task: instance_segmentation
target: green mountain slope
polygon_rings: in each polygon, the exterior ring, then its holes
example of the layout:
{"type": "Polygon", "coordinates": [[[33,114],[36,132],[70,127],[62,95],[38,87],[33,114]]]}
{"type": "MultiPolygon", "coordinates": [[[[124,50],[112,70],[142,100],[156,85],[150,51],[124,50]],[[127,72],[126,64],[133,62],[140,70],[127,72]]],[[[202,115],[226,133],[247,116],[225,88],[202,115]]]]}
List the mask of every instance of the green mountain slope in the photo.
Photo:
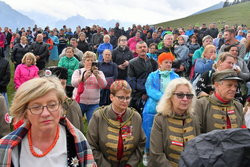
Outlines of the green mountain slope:
{"type": "Polygon", "coordinates": [[[219,28],[220,28],[226,24],[231,25],[239,24],[238,25],[244,24],[249,25],[250,25],[250,2],[244,2],[246,3],[242,3],[228,7],[208,12],[196,15],[189,16],[184,18],[156,24],[156,26],[171,27],[175,28],[182,27],[187,28],[189,24],[190,25],[196,25],[200,26],[204,23],[208,24],[212,23],[216,23],[219,28]]]}

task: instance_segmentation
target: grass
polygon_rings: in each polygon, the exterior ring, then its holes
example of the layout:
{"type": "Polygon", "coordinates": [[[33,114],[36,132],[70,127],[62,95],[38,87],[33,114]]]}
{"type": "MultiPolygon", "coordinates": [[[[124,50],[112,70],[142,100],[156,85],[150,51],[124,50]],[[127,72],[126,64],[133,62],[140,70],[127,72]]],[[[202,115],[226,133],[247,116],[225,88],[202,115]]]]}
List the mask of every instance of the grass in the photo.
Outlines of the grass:
{"type": "Polygon", "coordinates": [[[10,65],[11,75],[11,79],[7,87],[7,91],[9,106],[10,106],[12,102],[12,100],[14,96],[15,91],[16,91],[14,87],[14,80],[13,82],[14,76],[14,64],[10,61],[9,60],[10,65]]]}
{"type": "Polygon", "coordinates": [[[156,26],[171,27],[175,28],[184,27],[185,29],[190,25],[197,25],[201,26],[204,22],[208,25],[211,23],[216,23],[218,28],[222,28],[225,24],[232,25],[238,24],[239,25],[243,24],[248,25],[250,25],[250,19],[247,19],[250,14],[250,2],[244,2],[246,3],[242,3],[228,7],[200,14],[194,15],[179,19],[156,24],[156,26]]]}

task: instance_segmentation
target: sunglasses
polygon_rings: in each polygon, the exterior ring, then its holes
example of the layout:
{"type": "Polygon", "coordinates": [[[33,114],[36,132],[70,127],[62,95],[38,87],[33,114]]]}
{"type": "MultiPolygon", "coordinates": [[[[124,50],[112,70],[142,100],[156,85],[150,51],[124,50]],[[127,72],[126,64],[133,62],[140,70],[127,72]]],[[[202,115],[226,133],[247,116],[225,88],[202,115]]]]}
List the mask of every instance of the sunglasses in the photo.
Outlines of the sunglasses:
{"type": "Polygon", "coordinates": [[[194,96],[194,94],[190,94],[178,93],[173,93],[173,95],[176,95],[178,99],[182,99],[186,96],[187,99],[192,99],[194,96]]]}

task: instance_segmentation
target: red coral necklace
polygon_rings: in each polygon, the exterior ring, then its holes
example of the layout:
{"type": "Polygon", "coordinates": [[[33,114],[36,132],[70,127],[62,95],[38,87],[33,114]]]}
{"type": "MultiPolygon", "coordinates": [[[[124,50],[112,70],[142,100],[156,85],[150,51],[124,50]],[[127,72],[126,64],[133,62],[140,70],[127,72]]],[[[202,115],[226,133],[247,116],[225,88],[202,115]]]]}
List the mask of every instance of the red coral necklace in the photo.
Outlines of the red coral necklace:
{"type": "Polygon", "coordinates": [[[59,126],[57,126],[57,130],[55,138],[53,142],[48,148],[46,151],[41,154],[38,154],[34,151],[32,143],[31,134],[31,128],[28,132],[28,141],[30,150],[33,156],[38,157],[43,157],[49,153],[55,146],[58,140],[59,136],[59,126]]]}

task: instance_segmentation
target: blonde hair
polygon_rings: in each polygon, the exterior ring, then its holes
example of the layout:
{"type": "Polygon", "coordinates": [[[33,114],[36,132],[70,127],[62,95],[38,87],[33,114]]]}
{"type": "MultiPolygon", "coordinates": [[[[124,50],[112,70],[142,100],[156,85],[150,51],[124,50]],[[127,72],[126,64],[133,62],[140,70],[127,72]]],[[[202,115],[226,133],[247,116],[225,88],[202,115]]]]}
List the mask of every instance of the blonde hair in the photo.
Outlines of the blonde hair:
{"type": "Polygon", "coordinates": [[[215,49],[217,48],[213,45],[207,45],[204,50],[201,57],[204,58],[204,57],[208,52],[209,50],[213,48],[215,49]]]}
{"type": "Polygon", "coordinates": [[[102,37],[104,38],[109,38],[110,40],[110,36],[107,34],[102,37]]]}
{"type": "Polygon", "coordinates": [[[84,54],[82,61],[84,62],[87,58],[92,58],[94,62],[95,60],[96,62],[97,57],[95,53],[91,51],[86,51],[84,54]]]}
{"type": "Polygon", "coordinates": [[[27,37],[26,36],[22,36],[21,39],[22,40],[26,40],[27,43],[27,37]]]}
{"type": "Polygon", "coordinates": [[[196,96],[195,97],[195,92],[191,84],[187,79],[183,78],[177,78],[173,80],[172,80],[165,89],[165,91],[158,104],[156,108],[157,112],[160,113],[165,116],[173,116],[174,114],[173,107],[173,103],[172,105],[171,99],[174,93],[178,86],[182,85],[186,85],[189,89],[192,94],[194,94],[194,96],[191,102],[191,104],[187,110],[187,113],[191,115],[194,113],[194,108],[196,96]]]}
{"type": "Polygon", "coordinates": [[[223,52],[219,55],[217,63],[216,62],[213,66],[216,70],[219,66],[221,62],[222,64],[228,57],[232,57],[235,61],[235,57],[233,56],[228,52],[223,52]]]}
{"type": "Polygon", "coordinates": [[[43,96],[49,92],[51,91],[55,91],[59,101],[62,104],[66,96],[65,91],[63,88],[59,79],[55,77],[43,77],[41,78],[35,78],[23,83],[17,90],[14,97],[10,110],[11,115],[13,116],[18,120],[25,119],[26,117],[26,109],[28,105],[31,101],[43,96]]]}
{"type": "Polygon", "coordinates": [[[34,54],[30,52],[29,52],[25,54],[22,59],[22,64],[25,64],[26,63],[26,59],[29,58],[33,59],[32,60],[32,65],[35,65],[36,63],[36,58],[34,54]]]}
{"type": "Polygon", "coordinates": [[[122,90],[126,92],[127,93],[131,93],[132,91],[131,87],[130,86],[126,80],[118,80],[114,82],[113,82],[110,87],[110,93],[114,95],[120,90],[122,90]]]}

